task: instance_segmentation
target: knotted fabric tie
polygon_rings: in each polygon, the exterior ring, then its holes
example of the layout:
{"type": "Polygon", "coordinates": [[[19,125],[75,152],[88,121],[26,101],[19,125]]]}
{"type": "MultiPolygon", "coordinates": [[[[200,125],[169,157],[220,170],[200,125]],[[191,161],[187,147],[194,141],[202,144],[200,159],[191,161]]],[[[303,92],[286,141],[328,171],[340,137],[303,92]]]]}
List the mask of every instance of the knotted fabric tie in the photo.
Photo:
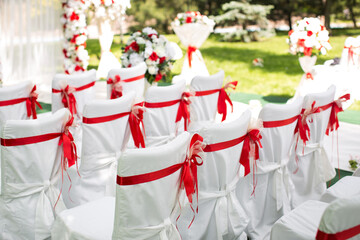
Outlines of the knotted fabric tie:
{"type": "Polygon", "coordinates": [[[62,98],[62,102],[65,108],[68,108],[72,114],[77,114],[76,103],[76,99],[74,95],[74,92],[76,92],[84,90],[94,86],[95,85],[95,81],[80,87],[73,87],[68,85],[64,88],[60,90],[56,89],[52,89],[52,92],[55,93],[61,93],[62,98]]]}
{"type": "Polygon", "coordinates": [[[354,48],[357,48],[353,46],[346,47],[348,46],[345,46],[344,49],[348,49],[348,63],[350,63],[352,61],[353,64],[355,64],[354,57],[355,51],[354,53],[354,48]]]}
{"type": "Polygon", "coordinates": [[[339,128],[339,126],[338,113],[344,111],[342,107],[343,102],[350,100],[350,94],[345,94],[338,99],[328,105],[324,105],[326,106],[320,108],[321,110],[325,110],[329,107],[331,107],[331,111],[329,120],[328,125],[326,130],[326,134],[329,135],[330,132],[335,131],[339,128]]]}
{"type": "Polygon", "coordinates": [[[42,107],[37,100],[38,96],[39,95],[35,92],[36,90],[36,86],[35,84],[30,93],[30,94],[29,98],[26,101],[27,115],[28,117],[32,116],[33,119],[37,119],[36,106],[37,105],[41,110],[42,108],[42,107]]]}
{"type": "Polygon", "coordinates": [[[62,144],[63,148],[62,169],[67,169],[67,167],[70,167],[77,163],[77,153],[76,146],[74,142],[74,139],[69,129],[69,127],[73,125],[74,118],[71,114],[71,117],[69,121],[65,124],[64,129],[60,136],[60,139],[58,145],[61,146],[62,144]]]}
{"type": "Polygon", "coordinates": [[[311,72],[307,72],[306,75],[306,79],[309,79],[314,80],[314,78],[311,72]]]}
{"type": "Polygon", "coordinates": [[[191,102],[189,98],[193,95],[192,94],[188,92],[184,92],[181,97],[179,106],[175,122],[179,122],[183,117],[184,121],[184,128],[186,132],[187,130],[187,128],[190,122],[190,115],[189,106],[191,102]]]}
{"type": "Polygon", "coordinates": [[[195,53],[197,49],[196,47],[192,46],[189,45],[187,51],[187,53],[189,65],[190,69],[192,66],[192,57],[193,53],[195,53]]]}
{"type": "Polygon", "coordinates": [[[27,114],[28,117],[32,116],[34,118],[32,119],[37,119],[36,108],[36,104],[41,110],[42,108],[42,107],[37,101],[38,94],[34,91],[36,91],[36,85],[34,85],[29,95],[29,97],[25,98],[12,99],[10,100],[0,101],[0,107],[5,106],[7,106],[17,104],[24,102],[26,102],[26,106],[27,114]]]}
{"type": "Polygon", "coordinates": [[[256,176],[257,163],[256,162],[259,158],[259,147],[262,148],[261,141],[262,137],[259,129],[251,129],[245,136],[244,142],[240,158],[240,164],[244,166],[245,172],[244,176],[248,175],[250,172],[250,158],[254,159],[253,160],[253,190],[252,195],[255,193],[256,183],[257,182],[255,178],[256,176]]]}
{"type": "MultiPolygon", "coordinates": [[[[316,102],[314,101],[309,109],[303,109],[302,112],[298,117],[297,126],[295,127],[294,134],[299,133],[298,138],[300,137],[300,138],[303,142],[304,146],[305,146],[310,137],[310,129],[307,123],[307,119],[309,115],[320,112],[318,111],[320,110],[316,107],[314,107],[316,102]]],[[[312,120],[309,121],[312,122],[312,120]]]]}
{"type": "Polygon", "coordinates": [[[145,148],[145,130],[143,121],[143,117],[144,109],[142,106],[143,103],[138,103],[140,104],[135,104],[132,108],[129,118],[129,124],[134,143],[137,148],[140,148],[140,146],[144,148],[145,148]]]}
{"type": "Polygon", "coordinates": [[[130,78],[125,79],[121,79],[120,75],[115,75],[114,79],[110,78],[107,80],[107,84],[111,84],[111,92],[110,99],[115,99],[123,96],[122,95],[123,88],[122,84],[125,83],[136,81],[144,78],[145,76],[146,75],[142,74],[141,75],[130,78]]]}

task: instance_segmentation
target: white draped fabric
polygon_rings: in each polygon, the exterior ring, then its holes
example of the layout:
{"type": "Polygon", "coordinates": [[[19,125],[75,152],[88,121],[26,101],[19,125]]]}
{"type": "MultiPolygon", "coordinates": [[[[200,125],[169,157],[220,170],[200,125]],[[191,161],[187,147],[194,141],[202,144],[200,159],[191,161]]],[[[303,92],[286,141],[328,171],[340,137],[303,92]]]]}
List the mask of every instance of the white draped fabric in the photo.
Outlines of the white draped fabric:
{"type": "MultiPolygon", "coordinates": [[[[61,9],[61,2],[57,0],[47,0],[43,1],[33,0],[0,0],[0,61],[2,64],[4,85],[12,84],[18,82],[29,80],[38,85],[39,92],[49,92],[51,84],[51,80],[55,73],[62,71],[62,24],[60,23],[61,9]]],[[[40,94],[40,100],[43,100],[44,96],[40,94]]]]}

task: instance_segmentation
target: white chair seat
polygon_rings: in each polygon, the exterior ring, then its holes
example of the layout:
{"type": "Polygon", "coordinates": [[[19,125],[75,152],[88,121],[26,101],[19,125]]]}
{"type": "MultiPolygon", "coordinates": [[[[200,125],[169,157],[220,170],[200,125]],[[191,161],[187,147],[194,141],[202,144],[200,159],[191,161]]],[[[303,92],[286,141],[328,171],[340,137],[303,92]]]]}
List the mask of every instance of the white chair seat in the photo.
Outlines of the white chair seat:
{"type": "Polygon", "coordinates": [[[315,238],[321,218],[328,204],[323,202],[313,200],[309,200],[298,207],[289,213],[285,215],[275,223],[272,229],[271,234],[271,240],[284,240],[288,239],[295,240],[304,240],[315,239],[315,238]]]}
{"type": "Polygon", "coordinates": [[[63,239],[102,240],[112,240],[113,225],[115,212],[115,197],[105,197],[62,212],[58,215],[52,230],[52,240],[63,239]]]}
{"type": "Polygon", "coordinates": [[[340,198],[350,198],[357,195],[360,195],[360,177],[348,176],[341,178],[336,184],[327,189],[325,193],[322,196],[320,200],[321,201],[329,203],[340,198]]]}

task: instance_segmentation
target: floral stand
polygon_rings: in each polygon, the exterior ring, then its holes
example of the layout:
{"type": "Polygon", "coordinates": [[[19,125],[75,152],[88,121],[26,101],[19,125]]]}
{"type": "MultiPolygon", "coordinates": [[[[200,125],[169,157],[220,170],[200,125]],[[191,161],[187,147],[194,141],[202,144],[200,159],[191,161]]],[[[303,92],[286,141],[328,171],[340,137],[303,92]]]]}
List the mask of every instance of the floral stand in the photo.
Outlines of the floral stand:
{"type": "Polygon", "coordinates": [[[208,25],[200,23],[188,23],[178,26],[173,23],[172,26],[174,31],[179,38],[182,44],[187,47],[187,51],[181,73],[187,80],[188,85],[194,76],[199,75],[208,76],[209,74],[202,56],[199,50],[201,46],[205,41],[213,30],[214,25],[208,25]]]}

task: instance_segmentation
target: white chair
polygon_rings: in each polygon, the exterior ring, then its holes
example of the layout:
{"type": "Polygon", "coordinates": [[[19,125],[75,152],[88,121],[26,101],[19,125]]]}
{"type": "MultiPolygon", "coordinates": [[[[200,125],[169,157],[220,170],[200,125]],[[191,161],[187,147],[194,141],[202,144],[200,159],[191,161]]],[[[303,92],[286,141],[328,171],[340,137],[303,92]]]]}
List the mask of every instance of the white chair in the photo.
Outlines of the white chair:
{"type": "Polygon", "coordinates": [[[310,200],[304,203],[277,221],[274,225],[271,232],[271,239],[275,240],[282,239],[302,240],[315,239],[319,240],[334,239],[344,240],[347,239],[360,239],[360,220],[359,216],[360,210],[360,195],[356,196],[357,197],[346,199],[338,199],[330,204],[314,200],[310,200]]]}
{"type": "MultiPolygon", "coordinates": [[[[297,146],[296,153],[298,160],[293,153],[289,169],[295,174],[290,174],[295,187],[293,194],[292,203],[293,209],[308,200],[319,200],[321,196],[326,190],[326,182],[332,179],[336,174],[333,166],[329,159],[323,144],[326,130],[328,125],[331,108],[308,115],[306,120],[310,130],[310,137],[305,146],[304,145],[300,138],[297,146]]],[[[309,110],[314,102],[315,101],[314,108],[324,106],[333,102],[334,101],[335,87],[331,86],[326,92],[305,95],[303,108],[309,110]]]]}
{"type": "Polygon", "coordinates": [[[264,127],[261,131],[262,138],[261,142],[262,146],[259,150],[259,158],[256,163],[251,163],[251,172],[238,185],[236,191],[238,199],[245,210],[250,219],[246,232],[249,237],[253,239],[268,239],[271,231],[271,227],[282,215],[290,210],[290,202],[291,182],[287,168],[290,152],[294,137],[294,132],[301,109],[302,103],[302,98],[295,100],[292,104],[279,105],[281,104],[268,104],[264,106],[259,115],[259,117],[263,122],[264,127]],[[256,164],[257,167],[252,167],[256,164]]]}
{"type": "Polygon", "coordinates": [[[68,107],[73,114],[78,116],[78,118],[81,118],[85,104],[94,99],[95,97],[95,89],[94,87],[96,79],[96,70],[92,69],[86,72],[69,75],[63,74],[56,74],[53,79],[52,84],[52,111],[53,113],[60,109],[65,107],[64,103],[71,106],[68,107]],[[73,108],[72,99],[73,99],[71,95],[73,95],[76,101],[75,105],[76,111],[73,108]]]}
{"type": "Polygon", "coordinates": [[[224,123],[214,123],[200,130],[199,134],[204,137],[204,143],[208,145],[204,149],[203,165],[198,170],[199,189],[198,212],[190,228],[187,228],[193,217],[193,213],[189,205],[182,210],[183,213],[179,220],[177,225],[183,240],[198,239],[238,239],[243,232],[249,221],[248,217],[237,199],[235,192],[236,186],[244,174],[243,167],[241,167],[239,162],[243,144],[244,137],[247,133],[251,113],[248,109],[237,119],[232,122],[224,123]]]}
{"type": "Polygon", "coordinates": [[[85,105],[83,116],[83,129],[81,165],[79,168],[79,176],[75,171],[71,177],[73,184],[69,193],[66,191],[63,192],[63,198],[65,203],[68,208],[74,207],[106,196],[115,196],[116,174],[117,160],[125,146],[129,137],[128,121],[131,107],[135,97],[135,92],[130,92],[121,98],[112,100],[99,100],[93,101],[85,105]]]}
{"type": "MultiPolygon", "coordinates": [[[[215,92],[213,93],[201,96],[195,96],[191,98],[190,113],[191,118],[191,122],[214,121],[217,111],[217,107],[219,92],[215,92]]],[[[209,76],[195,76],[191,82],[190,89],[191,92],[206,91],[219,89],[222,87],[224,79],[224,73],[223,69],[217,73],[213,75],[209,76]]]]}
{"type": "Polygon", "coordinates": [[[145,101],[144,105],[145,109],[143,121],[146,135],[145,142],[146,147],[161,145],[169,141],[175,137],[177,133],[177,127],[180,123],[178,124],[175,122],[180,102],[182,95],[185,90],[185,81],[181,81],[173,85],[162,87],[153,86],[148,89],[145,96],[145,101]]]}
{"type": "Polygon", "coordinates": [[[110,70],[107,79],[107,97],[112,99],[112,93],[114,88],[115,94],[114,98],[120,97],[119,95],[125,94],[131,91],[136,92],[136,101],[138,102],[142,101],[144,96],[145,78],[145,73],[147,69],[146,63],[141,63],[141,64],[128,68],[122,68],[114,69],[110,70]],[[120,92],[116,92],[117,88],[119,88],[120,92]],[[119,82],[116,81],[119,80],[119,82]]]}
{"type": "Polygon", "coordinates": [[[106,197],[62,212],[55,221],[52,232],[52,240],[81,239],[100,239],[104,240],[117,239],[165,239],[180,240],[179,234],[173,223],[178,213],[174,211],[175,207],[178,203],[179,186],[180,186],[181,169],[186,158],[187,150],[190,140],[190,133],[184,132],[172,141],[162,146],[146,149],[130,149],[125,151],[121,156],[118,163],[117,191],[116,198],[106,197]],[[149,175],[155,177],[149,180],[149,175]],[[173,171],[167,172],[170,168],[173,171]]]}
{"type": "Polygon", "coordinates": [[[332,186],[330,188],[326,189],[325,193],[321,196],[320,201],[330,203],[340,198],[350,198],[360,194],[360,177],[352,176],[346,176],[342,178],[332,186]]]}
{"type": "Polygon", "coordinates": [[[359,51],[360,43],[360,42],[358,38],[351,37],[347,37],[344,44],[344,49],[343,49],[340,61],[340,65],[347,67],[358,67],[359,63],[360,49],[359,51]]]}
{"type": "Polygon", "coordinates": [[[59,187],[62,181],[62,169],[61,165],[62,161],[63,147],[59,145],[60,136],[64,133],[64,127],[70,118],[70,112],[65,109],[57,111],[54,115],[35,120],[9,120],[5,123],[1,137],[2,171],[2,194],[0,197],[0,239],[45,239],[50,237],[50,230],[56,214],[65,209],[60,193],[59,187]]]}

